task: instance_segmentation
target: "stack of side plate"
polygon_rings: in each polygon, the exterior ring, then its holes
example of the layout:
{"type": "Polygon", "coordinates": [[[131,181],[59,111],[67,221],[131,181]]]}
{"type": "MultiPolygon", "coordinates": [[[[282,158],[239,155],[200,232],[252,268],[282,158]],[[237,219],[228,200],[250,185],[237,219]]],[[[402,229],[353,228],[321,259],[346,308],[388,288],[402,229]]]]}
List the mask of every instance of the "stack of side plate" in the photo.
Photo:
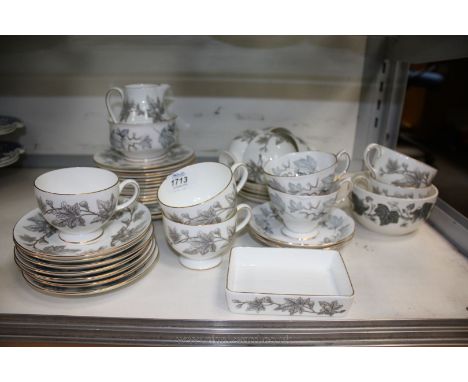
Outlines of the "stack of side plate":
{"type": "MultiPolygon", "coordinates": [[[[194,152],[191,148],[181,145],[177,145],[172,148],[165,157],[156,161],[139,161],[129,160],[121,154],[111,149],[94,154],[94,160],[97,166],[112,171],[118,176],[120,180],[133,179],[139,183],[140,187],[140,196],[139,201],[144,204],[150,209],[153,219],[159,219],[162,215],[157,196],[157,192],[161,183],[165,180],[166,177],[179,169],[195,162],[195,157],[194,152]]],[[[121,196],[130,196],[134,191],[130,188],[123,190],[121,196]]]]}
{"type": "Polygon", "coordinates": [[[269,200],[269,196],[267,186],[263,184],[255,183],[247,181],[242,189],[239,193],[240,196],[247,200],[252,201],[258,203],[262,203],[269,200]]]}
{"type": "Polygon", "coordinates": [[[15,117],[6,116],[0,115],[0,135],[4,135],[12,133],[17,129],[22,128],[24,127],[24,123],[22,121],[15,117]]]}
{"type": "Polygon", "coordinates": [[[55,295],[74,296],[82,296],[98,294],[110,291],[132,283],[144,275],[151,267],[158,255],[158,250],[153,231],[150,211],[143,205],[139,203],[116,215],[104,228],[104,233],[97,239],[85,244],[69,243],[61,240],[56,230],[45,221],[38,209],[30,211],[19,220],[14,229],[13,236],[15,244],[14,259],[28,284],[39,291],[55,295]]]}
{"type": "Polygon", "coordinates": [[[15,142],[9,142],[3,141],[5,142],[0,142],[0,167],[6,167],[18,161],[20,157],[20,155],[24,153],[24,150],[20,144],[15,142]]]}

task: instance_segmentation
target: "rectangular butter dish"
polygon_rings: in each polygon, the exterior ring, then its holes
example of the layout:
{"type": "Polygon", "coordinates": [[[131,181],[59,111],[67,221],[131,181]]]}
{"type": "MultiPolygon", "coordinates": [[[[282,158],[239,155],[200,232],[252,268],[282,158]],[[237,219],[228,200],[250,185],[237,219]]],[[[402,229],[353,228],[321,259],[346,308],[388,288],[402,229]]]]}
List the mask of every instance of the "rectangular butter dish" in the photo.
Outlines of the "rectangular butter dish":
{"type": "Polygon", "coordinates": [[[233,312],[242,314],[297,315],[325,318],[340,318],[347,314],[353,301],[354,291],[349,276],[342,258],[339,252],[334,250],[325,250],[282,248],[236,247],[231,250],[226,286],[226,296],[229,309],[233,312]]]}

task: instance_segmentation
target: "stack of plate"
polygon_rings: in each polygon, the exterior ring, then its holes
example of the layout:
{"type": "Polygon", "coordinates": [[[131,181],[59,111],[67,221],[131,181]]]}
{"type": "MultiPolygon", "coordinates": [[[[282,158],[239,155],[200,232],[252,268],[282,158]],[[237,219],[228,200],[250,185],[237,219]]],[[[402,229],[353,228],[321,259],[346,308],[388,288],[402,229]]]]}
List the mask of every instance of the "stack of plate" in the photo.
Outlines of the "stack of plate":
{"type": "Polygon", "coordinates": [[[21,270],[26,281],[34,288],[42,292],[56,295],[73,296],[93,295],[109,291],[130,284],[144,275],[155,261],[158,255],[158,248],[154,237],[150,211],[144,205],[138,203],[116,214],[104,228],[104,232],[99,238],[88,243],[80,244],[66,242],[60,239],[56,230],[45,221],[39,209],[35,209],[29,212],[20,219],[14,229],[13,236],[15,244],[14,257],[16,263],[21,270]]]}
{"type": "Polygon", "coordinates": [[[256,183],[250,182],[252,181],[247,181],[242,189],[239,193],[240,196],[247,200],[252,201],[258,203],[262,203],[269,200],[269,196],[267,186],[263,184],[256,183]]]}
{"type": "Polygon", "coordinates": [[[20,155],[24,153],[24,150],[20,144],[15,142],[0,142],[0,167],[5,167],[10,165],[18,161],[20,157],[20,155]]]}
{"type": "Polygon", "coordinates": [[[24,126],[23,122],[17,118],[8,116],[0,116],[0,135],[4,135],[9,134],[13,132],[17,129],[19,128],[23,128],[24,126]]]}
{"type": "MultiPolygon", "coordinates": [[[[110,170],[118,176],[120,180],[130,179],[134,179],[140,184],[140,202],[146,205],[150,209],[153,220],[161,218],[162,214],[157,197],[157,192],[161,183],[165,180],[166,177],[179,169],[195,162],[195,157],[194,152],[191,148],[181,145],[175,145],[164,158],[157,161],[131,161],[119,153],[111,149],[107,149],[94,155],[94,160],[98,167],[110,170]]],[[[121,195],[126,196],[131,196],[132,189],[124,189],[121,195]]]]}

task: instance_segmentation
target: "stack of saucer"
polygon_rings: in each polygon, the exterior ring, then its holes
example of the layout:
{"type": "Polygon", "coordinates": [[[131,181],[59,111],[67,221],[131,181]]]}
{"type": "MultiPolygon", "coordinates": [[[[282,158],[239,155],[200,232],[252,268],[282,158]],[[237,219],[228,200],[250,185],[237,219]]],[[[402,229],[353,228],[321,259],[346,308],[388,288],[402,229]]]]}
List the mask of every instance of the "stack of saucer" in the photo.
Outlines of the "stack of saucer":
{"type": "Polygon", "coordinates": [[[102,235],[93,241],[84,244],[67,242],[61,239],[57,230],[46,221],[38,208],[29,212],[20,219],[14,227],[13,236],[15,244],[14,258],[26,281],[35,289],[50,294],[68,296],[82,296],[103,293],[130,284],[143,276],[151,267],[158,256],[158,249],[153,233],[150,212],[143,204],[138,203],[116,213],[104,227],[102,235]]]}
{"type": "Polygon", "coordinates": [[[275,246],[284,246],[318,248],[337,246],[347,241],[353,236],[354,228],[354,221],[344,211],[335,207],[347,198],[352,189],[352,181],[348,178],[344,178],[350,163],[350,157],[345,151],[335,154],[319,151],[307,151],[296,153],[291,153],[278,158],[267,163],[264,168],[265,176],[268,182],[268,190],[271,201],[256,207],[253,212],[254,216],[251,223],[251,229],[254,237],[265,243],[275,246]]]}
{"type": "MultiPolygon", "coordinates": [[[[140,187],[140,194],[139,201],[147,206],[151,212],[152,219],[161,219],[161,211],[158,200],[157,193],[160,185],[168,175],[181,168],[195,162],[195,158],[194,151],[189,147],[180,145],[176,145],[171,148],[162,160],[139,162],[134,162],[112,149],[107,149],[94,155],[94,161],[98,167],[110,170],[118,176],[120,181],[127,179],[133,179],[137,181],[140,187]]],[[[124,190],[121,195],[126,196],[128,191],[124,190]]]]}
{"type": "Polygon", "coordinates": [[[240,196],[247,200],[259,203],[262,203],[269,200],[268,190],[265,184],[250,182],[252,181],[247,181],[242,189],[239,193],[239,197],[240,196]]]}

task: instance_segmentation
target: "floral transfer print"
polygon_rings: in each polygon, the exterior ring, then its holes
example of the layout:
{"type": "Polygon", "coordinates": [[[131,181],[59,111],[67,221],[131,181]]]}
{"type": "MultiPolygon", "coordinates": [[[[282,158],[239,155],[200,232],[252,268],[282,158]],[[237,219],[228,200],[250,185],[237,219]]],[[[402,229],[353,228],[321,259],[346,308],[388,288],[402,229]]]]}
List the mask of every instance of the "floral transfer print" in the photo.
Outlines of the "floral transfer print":
{"type": "Polygon", "coordinates": [[[258,135],[259,134],[257,131],[253,130],[246,130],[242,132],[241,135],[235,137],[234,140],[238,140],[242,142],[246,142],[249,143],[253,141],[258,135]]]}
{"type": "Polygon", "coordinates": [[[297,297],[299,298],[283,298],[282,302],[276,302],[269,296],[259,298],[257,297],[253,300],[241,301],[234,298],[232,301],[238,309],[244,309],[247,311],[254,311],[258,313],[269,310],[274,311],[289,312],[290,315],[301,314],[306,313],[310,314],[332,316],[336,314],[340,314],[346,311],[341,304],[339,304],[337,300],[329,301],[314,301],[309,298],[297,297]]]}
{"type": "Polygon", "coordinates": [[[120,117],[120,122],[128,122],[131,115],[144,116],[150,119],[154,122],[158,122],[162,121],[167,120],[167,112],[165,103],[158,98],[155,102],[155,100],[148,96],[147,95],[146,100],[147,109],[142,109],[139,103],[136,106],[134,100],[128,100],[124,101],[120,117]]]}
{"type": "MultiPolygon", "coordinates": [[[[58,255],[68,253],[86,253],[82,249],[66,247],[68,245],[50,245],[49,240],[58,230],[46,222],[42,214],[39,213],[27,219],[32,223],[23,227],[32,234],[25,234],[18,236],[25,242],[23,244],[36,250],[52,255],[58,255]]],[[[136,233],[141,231],[145,224],[144,221],[131,228],[129,227],[135,224],[142,220],[144,213],[142,210],[136,212],[136,207],[133,206],[118,212],[112,216],[111,221],[121,219],[126,213],[129,217],[122,220],[123,225],[116,234],[111,236],[111,246],[115,246],[126,241],[128,239],[133,237],[136,233]]],[[[94,250],[98,252],[101,248],[94,250]]]]}
{"type": "Polygon", "coordinates": [[[171,123],[164,127],[161,131],[158,139],[160,144],[163,148],[169,148],[173,146],[176,142],[176,125],[175,123],[171,123]]]}
{"type": "Polygon", "coordinates": [[[314,158],[308,155],[304,158],[298,159],[293,161],[289,161],[279,166],[272,168],[273,175],[280,176],[294,176],[309,175],[317,172],[317,164],[314,158]]]}
{"type": "Polygon", "coordinates": [[[280,183],[274,178],[269,178],[268,182],[271,187],[279,191],[290,194],[295,195],[320,195],[325,193],[329,191],[333,185],[335,178],[334,173],[322,179],[316,178],[316,181],[314,183],[308,182],[304,184],[302,183],[288,182],[288,186],[287,189],[280,183]]]}
{"type": "Polygon", "coordinates": [[[52,215],[56,218],[52,221],[54,225],[60,227],[66,227],[70,229],[99,222],[106,222],[112,215],[116,207],[117,201],[113,194],[108,201],[97,200],[97,210],[91,210],[87,202],[83,201],[72,204],[62,201],[59,206],[54,206],[54,202],[50,200],[43,201],[40,197],[38,202],[41,212],[45,215],[52,215]],[[92,220],[87,223],[84,217],[92,217],[92,220]]]}
{"type": "Polygon", "coordinates": [[[404,176],[403,180],[396,180],[391,183],[396,186],[405,187],[415,187],[417,188],[429,186],[431,184],[430,177],[430,173],[418,170],[409,170],[406,163],[401,164],[396,160],[389,159],[386,164],[384,168],[380,168],[379,173],[380,176],[392,174],[399,174],[404,176]]]}
{"type": "Polygon", "coordinates": [[[227,236],[224,238],[219,228],[209,232],[198,231],[195,235],[191,235],[189,231],[184,229],[179,232],[176,228],[169,228],[168,237],[172,244],[188,243],[190,245],[181,252],[191,255],[206,255],[210,253],[215,253],[220,250],[228,247],[235,233],[236,228],[235,225],[227,228],[227,236]]]}
{"type": "Polygon", "coordinates": [[[130,133],[130,129],[113,129],[110,137],[111,145],[116,148],[121,150],[130,151],[136,151],[147,150],[152,149],[152,140],[150,136],[139,136],[134,132],[130,133]]]}
{"type": "Polygon", "coordinates": [[[219,223],[224,221],[226,216],[229,217],[234,213],[236,206],[237,198],[237,192],[235,186],[234,186],[230,193],[225,196],[226,203],[227,201],[227,206],[223,207],[219,201],[212,205],[208,209],[202,210],[198,210],[196,216],[192,217],[187,213],[183,213],[180,215],[173,213],[168,216],[172,221],[178,222],[183,224],[194,225],[203,225],[219,223]]]}
{"type": "Polygon", "coordinates": [[[401,228],[406,226],[410,223],[414,223],[418,220],[426,220],[429,216],[434,205],[434,203],[425,203],[418,209],[415,208],[415,203],[411,203],[403,208],[399,208],[397,204],[388,203],[389,205],[374,202],[372,197],[368,196],[361,200],[353,191],[352,196],[352,200],[355,213],[361,216],[366,216],[372,221],[377,223],[381,226],[392,224],[399,224],[401,228]]]}

